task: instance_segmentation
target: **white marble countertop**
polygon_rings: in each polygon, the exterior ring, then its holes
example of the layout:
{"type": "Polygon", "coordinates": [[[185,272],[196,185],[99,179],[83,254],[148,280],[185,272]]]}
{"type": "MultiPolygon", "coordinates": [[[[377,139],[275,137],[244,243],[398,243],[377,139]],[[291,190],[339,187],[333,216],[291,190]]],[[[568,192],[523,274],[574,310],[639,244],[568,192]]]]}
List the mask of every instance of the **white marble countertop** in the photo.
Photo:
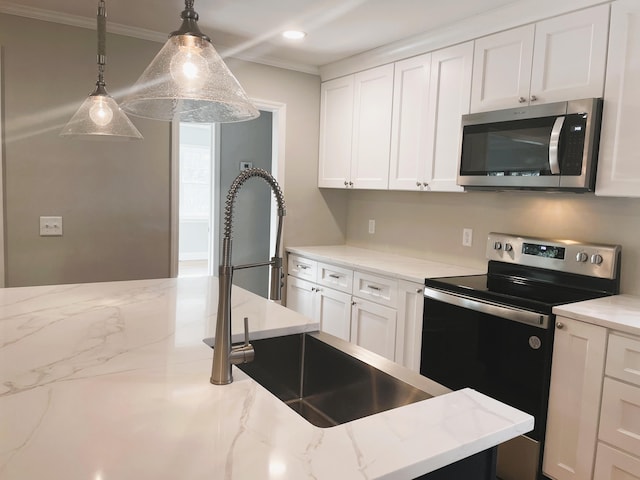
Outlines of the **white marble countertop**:
{"type": "Polygon", "coordinates": [[[401,279],[422,284],[426,278],[482,274],[486,273],[486,269],[480,269],[427,260],[364,249],[347,245],[333,245],[331,246],[298,246],[285,248],[288,252],[304,256],[306,258],[349,268],[363,270],[393,278],[401,279]]]}
{"type": "MultiPolygon", "coordinates": [[[[213,334],[217,301],[216,278],[192,278],[0,289],[0,478],[7,480],[58,478],[69,480],[105,480],[139,478],[195,480],[216,478],[233,479],[408,479],[435,469],[529,431],[534,418],[467,388],[327,429],[312,426],[234,366],[234,384],[216,387],[209,383],[212,352],[201,340],[213,334]]],[[[236,288],[232,298],[236,337],[241,336],[242,316],[249,316],[253,337],[316,330],[317,324],[283,307],[236,288]]]]}
{"type": "Polygon", "coordinates": [[[625,294],[584,301],[566,305],[554,307],[553,311],[556,315],[560,315],[609,328],[615,330],[636,335],[640,335],[640,297],[625,294]]]}

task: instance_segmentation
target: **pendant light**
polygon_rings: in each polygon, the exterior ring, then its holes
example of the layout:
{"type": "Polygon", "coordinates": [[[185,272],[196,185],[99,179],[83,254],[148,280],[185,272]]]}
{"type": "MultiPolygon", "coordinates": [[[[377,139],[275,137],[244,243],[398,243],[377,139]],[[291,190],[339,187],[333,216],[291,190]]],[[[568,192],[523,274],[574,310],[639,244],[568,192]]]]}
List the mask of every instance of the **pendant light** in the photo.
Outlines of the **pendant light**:
{"type": "Polygon", "coordinates": [[[180,29],[170,34],[169,39],[146,69],[133,87],[132,92],[122,103],[122,108],[129,113],[146,118],[169,121],[176,120],[191,122],[216,122],[223,123],[244,121],[259,117],[259,112],[248,98],[244,90],[213,47],[209,38],[200,31],[197,22],[199,17],[193,8],[195,0],[185,0],[185,10],[181,13],[182,23],[180,29]]]}
{"type": "Polygon", "coordinates": [[[98,45],[97,52],[98,76],[95,89],[83,103],[63,129],[60,135],[77,137],[85,139],[98,139],[131,140],[142,139],[142,136],[126,115],[111,96],[106,91],[104,79],[104,73],[106,61],[106,9],[104,0],[100,0],[98,5],[97,20],[98,45]]]}

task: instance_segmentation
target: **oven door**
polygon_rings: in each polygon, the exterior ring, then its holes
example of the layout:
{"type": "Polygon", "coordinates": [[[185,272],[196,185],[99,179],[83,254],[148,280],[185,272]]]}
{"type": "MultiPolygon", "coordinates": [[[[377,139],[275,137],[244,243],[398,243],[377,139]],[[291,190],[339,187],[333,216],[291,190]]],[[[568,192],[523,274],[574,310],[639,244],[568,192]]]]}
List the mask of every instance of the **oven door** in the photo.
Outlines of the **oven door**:
{"type": "Polygon", "coordinates": [[[506,479],[536,479],[540,469],[540,454],[545,432],[552,349],[553,329],[548,327],[551,317],[514,308],[515,319],[508,319],[510,309],[426,287],[425,294],[420,373],[454,390],[469,387],[532,415],[535,419],[534,431],[507,444],[498,455],[498,470],[503,472],[500,477],[506,479]],[[508,473],[513,469],[506,463],[517,458],[515,469],[525,468],[527,472],[508,473]]]}

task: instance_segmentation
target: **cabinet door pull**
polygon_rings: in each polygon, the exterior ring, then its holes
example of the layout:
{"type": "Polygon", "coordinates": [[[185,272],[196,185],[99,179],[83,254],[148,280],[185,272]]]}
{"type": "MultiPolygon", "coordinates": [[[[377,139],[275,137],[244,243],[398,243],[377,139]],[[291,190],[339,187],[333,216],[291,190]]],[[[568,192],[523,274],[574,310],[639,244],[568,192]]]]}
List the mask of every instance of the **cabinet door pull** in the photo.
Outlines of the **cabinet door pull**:
{"type": "Polygon", "coordinates": [[[562,322],[558,322],[557,321],[556,326],[558,329],[562,329],[564,328],[564,324],[562,322]]]}
{"type": "Polygon", "coordinates": [[[418,294],[422,294],[424,293],[424,289],[422,288],[420,288],[416,290],[417,295],[418,294]]]}
{"type": "Polygon", "coordinates": [[[521,103],[525,103],[526,101],[527,100],[523,97],[519,97],[518,102],[521,103]]]}

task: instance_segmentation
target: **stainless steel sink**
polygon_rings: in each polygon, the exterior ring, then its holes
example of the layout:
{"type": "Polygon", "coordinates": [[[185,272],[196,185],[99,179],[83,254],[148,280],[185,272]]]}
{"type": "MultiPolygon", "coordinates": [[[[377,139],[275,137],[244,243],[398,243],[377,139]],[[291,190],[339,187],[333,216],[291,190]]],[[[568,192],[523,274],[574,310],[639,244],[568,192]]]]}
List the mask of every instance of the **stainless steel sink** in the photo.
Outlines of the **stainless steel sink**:
{"type": "MultiPolygon", "coordinates": [[[[434,395],[424,392],[431,386],[442,387],[396,364],[357,346],[320,332],[308,334],[298,334],[251,341],[255,351],[255,361],[237,366],[312,424],[323,428],[333,426],[429,398],[434,395]],[[406,377],[413,385],[397,378],[406,377]]],[[[433,394],[445,392],[441,390],[433,394]]]]}

